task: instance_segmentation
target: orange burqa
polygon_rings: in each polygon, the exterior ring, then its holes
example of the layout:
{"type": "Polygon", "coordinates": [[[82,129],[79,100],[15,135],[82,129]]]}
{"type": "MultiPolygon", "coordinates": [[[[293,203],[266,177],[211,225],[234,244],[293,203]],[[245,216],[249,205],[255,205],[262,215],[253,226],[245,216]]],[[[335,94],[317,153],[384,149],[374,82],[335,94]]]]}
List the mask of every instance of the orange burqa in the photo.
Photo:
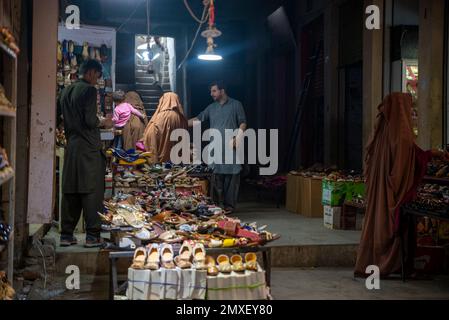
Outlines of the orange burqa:
{"type": "MultiPolygon", "coordinates": [[[[123,129],[123,146],[124,150],[135,149],[136,147],[136,142],[140,140],[143,135],[148,122],[147,118],[141,119],[137,116],[132,113],[129,120],[123,129]]],[[[133,91],[131,91],[125,94],[125,102],[130,104],[140,112],[144,115],[146,114],[143,103],[138,93],[133,91]]]]}
{"type": "Polygon", "coordinates": [[[155,113],[151,119],[145,131],[143,139],[146,150],[152,153],[151,162],[156,163],[166,162],[170,160],[170,154],[172,147],[177,143],[170,141],[171,132],[177,129],[188,129],[188,123],[178,96],[175,93],[169,92],[163,95],[160,99],[159,104],[155,113]]]}
{"type": "Polygon", "coordinates": [[[405,224],[401,224],[399,210],[401,205],[413,199],[416,195],[416,189],[425,173],[427,163],[431,157],[431,153],[422,151],[415,143],[415,138],[413,133],[411,116],[412,106],[412,99],[410,95],[402,93],[393,93],[386,97],[380,106],[374,133],[367,147],[365,160],[366,194],[367,206],[360,244],[358,248],[357,260],[355,270],[356,275],[366,275],[366,266],[375,265],[379,267],[381,276],[385,276],[400,271],[401,265],[401,249],[399,236],[402,232],[406,240],[408,231],[405,224]]]}

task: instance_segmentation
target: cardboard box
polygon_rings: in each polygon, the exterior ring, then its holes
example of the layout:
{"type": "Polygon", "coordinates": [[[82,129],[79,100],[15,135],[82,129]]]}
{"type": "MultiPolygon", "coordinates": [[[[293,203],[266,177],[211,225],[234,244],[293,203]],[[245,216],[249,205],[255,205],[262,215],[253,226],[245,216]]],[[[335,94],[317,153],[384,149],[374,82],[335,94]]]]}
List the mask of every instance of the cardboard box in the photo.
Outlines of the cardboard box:
{"type": "Polygon", "coordinates": [[[322,201],[323,205],[336,206],[342,206],[345,200],[350,201],[354,198],[359,197],[364,197],[366,189],[364,182],[340,181],[331,181],[323,178],[322,188],[323,186],[322,195],[322,201]]]}
{"type": "Polygon", "coordinates": [[[361,230],[362,228],[365,212],[365,207],[357,204],[345,202],[343,206],[343,210],[341,218],[341,229],[346,230],[361,230]]]}
{"type": "Polygon", "coordinates": [[[321,202],[322,196],[322,178],[311,178],[301,177],[300,181],[302,194],[300,195],[301,203],[300,211],[299,213],[307,217],[314,218],[323,218],[323,206],[321,202]]]}
{"type": "Polygon", "coordinates": [[[323,213],[324,213],[323,217],[324,225],[326,228],[333,229],[340,229],[341,227],[341,219],[342,207],[338,207],[326,206],[326,204],[323,208],[323,213]]]}
{"type": "Polygon", "coordinates": [[[331,181],[323,178],[322,185],[322,204],[326,206],[332,206],[334,207],[342,205],[345,199],[347,188],[347,183],[345,182],[331,181]]]}
{"type": "Polygon", "coordinates": [[[300,212],[299,208],[300,202],[300,178],[302,178],[298,175],[288,174],[287,177],[287,182],[286,203],[286,209],[291,212],[296,213],[300,212]]]}

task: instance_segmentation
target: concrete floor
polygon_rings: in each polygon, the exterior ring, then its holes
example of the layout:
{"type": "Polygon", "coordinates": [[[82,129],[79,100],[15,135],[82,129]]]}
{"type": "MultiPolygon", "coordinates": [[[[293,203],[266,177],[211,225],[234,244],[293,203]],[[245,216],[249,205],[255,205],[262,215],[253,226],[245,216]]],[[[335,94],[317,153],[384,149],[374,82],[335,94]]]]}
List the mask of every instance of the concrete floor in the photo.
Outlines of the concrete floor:
{"type": "MultiPolygon", "coordinates": [[[[449,299],[449,276],[439,276],[431,280],[419,280],[403,282],[399,280],[381,280],[380,284],[381,290],[366,290],[364,279],[354,279],[352,275],[352,269],[340,268],[294,269],[281,269],[275,268],[272,274],[272,296],[274,300],[384,300],[449,299]]],[[[108,276],[97,276],[87,275],[81,277],[81,286],[80,290],[69,291],[65,289],[65,277],[58,277],[48,282],[44,291],[42,281],[36,282],[28,299],[37,300],[108,300],[108,276]]]]}

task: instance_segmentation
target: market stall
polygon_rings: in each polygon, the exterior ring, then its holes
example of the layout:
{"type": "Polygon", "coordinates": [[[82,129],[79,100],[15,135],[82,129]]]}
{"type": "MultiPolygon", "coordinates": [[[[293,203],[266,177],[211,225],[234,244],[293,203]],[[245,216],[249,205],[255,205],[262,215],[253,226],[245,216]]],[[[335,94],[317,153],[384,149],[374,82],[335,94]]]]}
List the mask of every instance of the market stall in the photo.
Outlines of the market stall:
{"type": "Polygon", "coordinates": [[[103,221],[103,230],[110,232],[112,241],[106,248],[119,252],[110,253],[111,297],[118,292],[116,260],[122,258],[133,258],[133,262],[128,271],[127,292],[128,299],[150,300],[155,299],[246,299],[267,299],[270,276],[269,251],[263,245],[280,237],[265,230],[266,226],[258,227],[256,223],[245,223],[238,219],[226,216],[224,210],[213,203],[207,195],[209,191],[201,177],[209,174],[209,168],[203,165],[191,166],[178,166],[168,163],[149,165],[147,160],[151,154],[111,149],[107,152],[111,158],[114,198],[105,201],[105,212],[99,213],[103,221]],[[262,254],[263,266],[259,265],[257,252],[262,254]]]}

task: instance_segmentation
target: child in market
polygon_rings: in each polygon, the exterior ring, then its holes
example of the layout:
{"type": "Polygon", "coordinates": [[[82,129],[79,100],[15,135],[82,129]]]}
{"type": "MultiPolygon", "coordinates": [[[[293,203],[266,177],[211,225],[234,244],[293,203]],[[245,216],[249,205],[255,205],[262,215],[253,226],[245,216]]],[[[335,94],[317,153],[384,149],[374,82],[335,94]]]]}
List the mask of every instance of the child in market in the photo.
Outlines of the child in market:
{"type": "Polygon", "coordinates": [[[143,120],[145,116],[130,104],[125,102],[125,93],[122,91],[118,91],[113,93],[113,100],[115,104],[112,121],[114,122],[115,131],[114,148],[119,149],[123,149],[123,142],[126,137],[123,137],[123,129],[131,118],[131,115],[135,115],[143,120]]]}

